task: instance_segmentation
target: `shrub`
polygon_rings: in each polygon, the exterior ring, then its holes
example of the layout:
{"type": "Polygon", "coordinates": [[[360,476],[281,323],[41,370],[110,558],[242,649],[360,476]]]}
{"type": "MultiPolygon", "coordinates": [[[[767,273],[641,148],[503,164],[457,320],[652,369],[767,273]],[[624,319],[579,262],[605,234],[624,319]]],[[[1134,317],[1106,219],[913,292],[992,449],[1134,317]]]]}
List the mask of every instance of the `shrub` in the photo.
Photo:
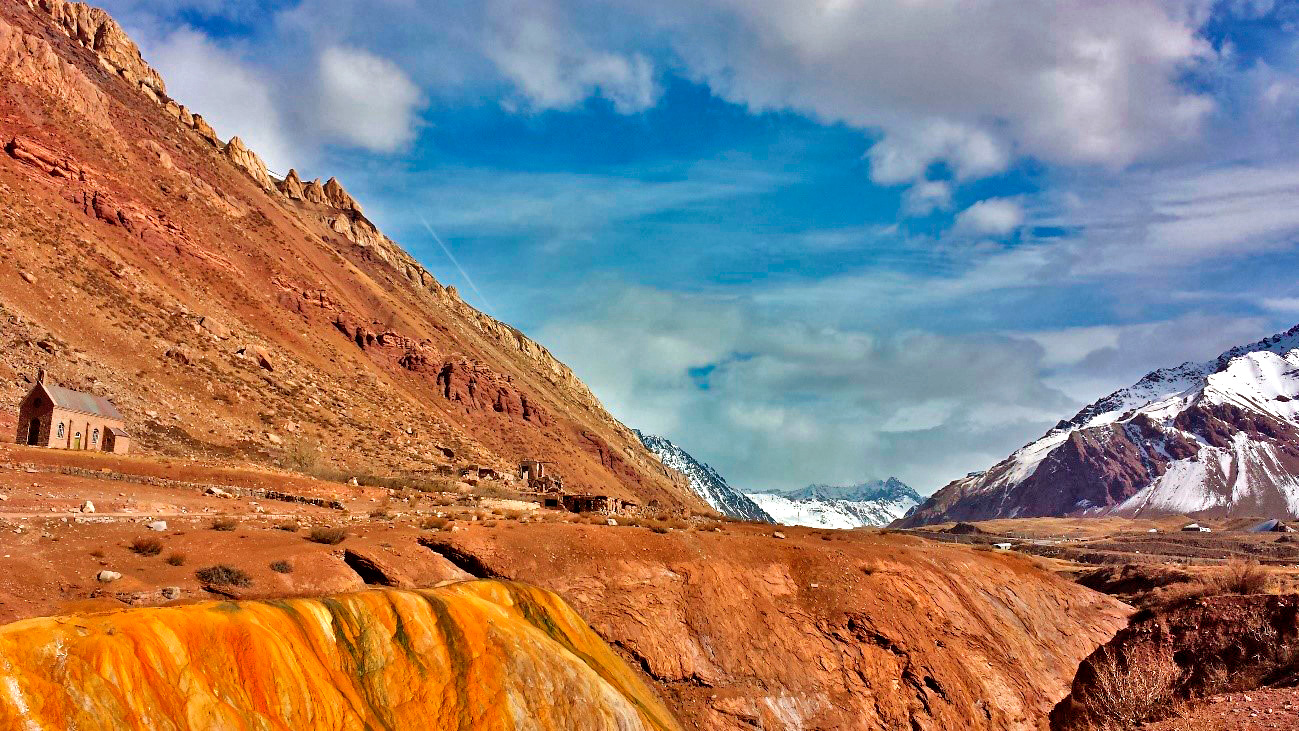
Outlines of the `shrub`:
{"type": "Polygon", "coordinates": [[[1271,577],[1258,561],[1249,561],[1238,559],[1231,559],[1214,578],[1213,582],[1221,593],[1246,595],[1266,593],[1271,583],[1271,577]]]}
{"type": "Polygon", "coordinates": [[[421,523],[421,528],[428,530],[440,530],[446,528],[450,522],[447,518],[443,517],[432,516],[424,519],[421,523]]]}
{"type": "Polygon", "coordinates": [[[1175,689],[1181,674],[1179,666],[1169,657],[1149,648],[1142,648],[1122,656],[1112,648],[1107,648],[1091,663],[1095,682],[1085,687],[1080,699],[1095,725],[1101,728],[1129,729],[1172,713],[1175,689]]]}
{"type": "Polygon", "coordinates": [[[107,554],[103,548],[96,548],[90,551],[90,555],[95,558],[102,558],[107,554]]]}
{"type": "Polygon", "coordinates": [[[275,525],[275,528],[282,531],[291,532],[296,532],[300,530],[300,525],[295,521],[285,521],[275,525]]]}
{"type": "Polygon", "coordinates": [[[160,539],[149,537],[135,539],[131,542],[128,547],[132,552],[142,556],[155,556],[161,553],[163,545],[160,539]]]}
{"type": "Polygon", "coordinates": [[[178,567],[184,565],[186,561],[186,554],[179,552],[172,552],[165,560],[167,564],[178,567]]]}
{"type": "Polygon", "coordinates": [[[308,540],[321,544],[336,545],[342,542],[346,537],[346,532],[343,528],[325,527],[312,528],[308,536],[308,540]]]}
{"type": "Polygon", "coordinates": [[[677,530],[685,530],[689,528],[689,524],[686,520],[679,518],[668,521],[668,526],[677,530]]]}
{"type": "Polygon", "coordinates": [[[272,571],[283,574],[288,574],[293,572],[293,568],[292,564],[284,560],[278,560],[271,563],[269,566],[272,571]]]}
{"type": "Polygon", "coordinates": [[[662,522],[654,521],[647,524],[651,531],[657,534],[667,534],[670,530],[669,526],[662,522]]]}
{"type": "Polygon", "coordinates": [[[381,507],[373,509],[369,513],[369,518],[377,520],[386,520],[391,518],[391,512],[385,507],[381,507]]]}
{"type": "Polygon", "coordinates": [[[195,575],[201,582],[217,586],[225,586],[248,587],[252,585],[251,577],[245,572],[237,568],[221,564],[198,569],[195,575]]]}
{"type": "Polygon", "coordinates": [[[231,517],[219,517],[212,520],[210,527],[211,529],[217,531],[233,531],[238,526],[238,521],[231,517]]]}

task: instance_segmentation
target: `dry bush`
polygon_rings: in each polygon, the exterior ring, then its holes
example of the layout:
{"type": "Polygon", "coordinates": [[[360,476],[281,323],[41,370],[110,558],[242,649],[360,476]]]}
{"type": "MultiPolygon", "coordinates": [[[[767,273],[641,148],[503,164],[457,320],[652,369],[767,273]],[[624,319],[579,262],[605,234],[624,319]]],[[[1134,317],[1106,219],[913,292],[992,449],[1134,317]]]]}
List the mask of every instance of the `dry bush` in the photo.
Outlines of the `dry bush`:
{"type": "Polygon", "coordinates": [[[652,521],[647,524],[651,531],[657,534],[665,534],[670,531],[670,527],[665,523],[658,521],[652,521]]]}
{"type": "Polygon", "coordinates": [[[1213,582],[1219,593],[1248,595],[1266,593],[1271,585],[1271,577],[1265,568],[1257,561],[1248,561],[1240,559],[1232,559],[1224,566],[1214,578],[1213,582]]]}
{"type": "Polygon", "coordinates": [[[677,518],[667,522],[667,525],[671,528],[677,530],[686,530],[690,527],[688,521],[680,518],[677,518]]]}
{"type": "Polygon", "coordinates": [[[525,511],[518,509],[510,509],[502,512],[501,514],[505,519],[517,521],[524,517],[525,511]]]}
{"type": "Polygon", "coordinates": [[[107,554],[103,548],[96,548],[90,551],[90,555],[95,558],[102,558],[107,554]]]}
{"type": "Polygon", "coordinates": [[[721,531],[723,525],[721,521],[715,520],[706,520],[696,525],[696,530],[706,532],[713,531],[721,531]]]}
{"type": "Polygon", "coordinates": [[[443,517],[432,516],[424,519],[420,524],[421,528],[428,530],[441,530],[447,527],[450,522],[447,518],[443,517]]]}
{"type": "Polygon", "coordinates": [[[210,528],[215,531],[234,531],[238,524],[238,521],[231,517],[219,517],[212,520],[210,528]]]}
{"type": "Polygon", "coordinates": [[[164,561],[169,565],[178,567],[184,565],[187,557],[183,552],[171,552],[164,561]]]}
{"type": "Polygon", "coordinates": [[[376,520],[389,520],[392,516],[391,512],[385,507],[378,507],[369,512],[369,518],[376,520]]]}
{"type": "Polygon", "coordinates": [[[342,542],[346,537],[346,532],[343,528],[327,527],[312,528],[307,537],[310,541],[322,544],[331,545],[336,545],[342,542]]]}
{"type": "Polygon", "coordinates": [[[162,553],[163,545],[160,539],[149,537],[135,539],[129,544],[128,548],[133,552],[142,556],[155,556],[162,553]]]}
{"type": "Polygon", "coordinates": [[[293,572],[293,567],[290,562],[283,560],[278,560],[271,563],[269,567],[273,572],[284,574],[288,574],[293,572]]]}
{"type": "Polygon", "coordinates": [[[240,569],[222,564],[208,567],[197,570],[195,575],[201,582],[216,586],[224,586],[249,587],[252,583],[251,577],[245,572],[240,569]]]}
{"type": "Polygon", "coordinates": [[[300,525],[295,521],[286,521],[274,525],[277,530],[289,532],[296,532],[300,530],[300,525]]]}
{"type": "Polygon", "coordinates": [[[1094,682],[1086,686],[1079,699],[1087,711],[1093,724],[1101,729],[1130,729],[1148,721],[1157,720],[1172,713],[1175,706],[1175,691],[1182,672],[1171,657],[1150,648],[1140,648],[1122,656],[1113,648],[1106,647],[1093,663],[1094,682]]]}
{"type": "Polygon", "coordinates": [[[321,448],[318,442],[307,438],[298,438],[291,441],[286,445],[284,455],[284,463],[287,468],[307,475],[320,478],[325,476],[325,471],[322,467],[322,455],[321,448]]]}
{"type": "Polygon", "coordinates": [[[488,520],[483,523],[483,527],[492,528],[497,526],[497,520],[488,520]]]}

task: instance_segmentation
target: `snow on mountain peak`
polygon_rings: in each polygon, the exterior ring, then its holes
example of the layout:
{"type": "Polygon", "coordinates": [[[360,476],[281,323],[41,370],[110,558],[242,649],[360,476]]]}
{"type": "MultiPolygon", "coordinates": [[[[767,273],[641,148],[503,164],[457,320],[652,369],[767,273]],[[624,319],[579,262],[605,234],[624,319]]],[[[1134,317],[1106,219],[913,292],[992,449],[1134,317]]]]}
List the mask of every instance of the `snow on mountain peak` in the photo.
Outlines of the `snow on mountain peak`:
{"type": "Polygon", "coordinates": [[[752,500],[728,484],[724,477],[709,465],[700,462],[667,438],[643,433],[638,430],[633,430],[644,446],[666,466],[676,470],[685,476],[692,490],[708,503],[710,507],[726,516],[742,520],[774,522],[772,518],[752,500]]]}

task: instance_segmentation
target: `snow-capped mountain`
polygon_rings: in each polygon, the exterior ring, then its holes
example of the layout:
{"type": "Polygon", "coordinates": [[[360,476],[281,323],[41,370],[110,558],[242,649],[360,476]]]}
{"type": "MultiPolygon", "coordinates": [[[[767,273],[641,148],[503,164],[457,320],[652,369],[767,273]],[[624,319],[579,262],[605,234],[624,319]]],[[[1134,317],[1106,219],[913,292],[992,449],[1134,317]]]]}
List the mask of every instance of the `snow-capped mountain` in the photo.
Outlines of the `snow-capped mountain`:
{"type": "Polygon", "coordinates": [[[692,490],[708,503],[714,509],[727,516],[743,520],[774,522],[771,516],[741,492],[730,486],[718,472],[708,465],[700,462],[668,439],[633,430],[647,449],[658,457],[663,464],[680,472],[686,477],[692,490]]]}
{"type": "Polygon", "coordinates": [[[1214,360],[1155,370],[1131,386],[1096,401],[985,472],[971,474],[944,487],[896,525],[902,527],[957,520],[1064,515],[1144,515],[1190,513],[1217,516],[1252,515],[1299,517],[1299,356],[1298,326],[1283,333],[1227,351],[1214,360]]]}
{"type": "Polygon", "coordinates": [[[780,524],[832,528],[848,528],[887,525],[921,502],[922,498],[911,488],[894,477],[884,481],[876,481],[847,486],[834,486],[815,484],[799,489],[775,493],[752,493],[747,495],[780,524]]]}

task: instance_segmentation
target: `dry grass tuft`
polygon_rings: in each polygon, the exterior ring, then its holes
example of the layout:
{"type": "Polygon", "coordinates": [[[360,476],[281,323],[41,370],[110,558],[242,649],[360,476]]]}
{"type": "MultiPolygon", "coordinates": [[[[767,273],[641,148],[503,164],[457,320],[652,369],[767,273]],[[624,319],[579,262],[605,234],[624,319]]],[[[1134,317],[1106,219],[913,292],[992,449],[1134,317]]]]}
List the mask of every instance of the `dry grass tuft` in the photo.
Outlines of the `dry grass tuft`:
{"type": "Polygon", "coordinates": [[[237,520],[231,517],[217,517],[210,523],[210,528],[215,531],[231,531],[235,530],[238,524],[237,520]]]}
{"type": "Polygon", "coordinates": [[[1087,687],[1080,700],[1088,710],[1092,726],[1105,730],[1131,729],[1144,723],[1169,716],[1175,711],[1175,691],[1181,676],[1181,669],[1170,657],[1148,648],[1143,648],[1122,656],[1112,648],[1105,648],[1092,665],[1096,681],[1087,687]]]}
{"type": "Polygon", "coordinates": [[[322,544],[331,545],[336,545],[342,542],[346,538],[347,534],[345,530],[341,528],[327,527],[318,527],[312,529],[307,537],[310,541],[322,544]]]}
{"type": "Polygon", "coordinates": [[[186,562],[187,556],[182,552],[171,552],[164,561],[169,565],[178,567],[184,565],[186,562]]]}
{"type": "Polygon", "coordinates": [[[163,548],[163,544],[159,539],[150,537],[134,539],[127,547],[133,552],[139,555],[148,557],[155,556],[161,553],[163,548]]]}
{"type": "Polygon", "coordinates": [[[216,586],[233,586],[245,588],[251,586],[252,582],[251,577],[245,572],[240,569],[228,565],[221,564],[207,567],[198,570],[195,575],[201,582],[216,586]]]}

